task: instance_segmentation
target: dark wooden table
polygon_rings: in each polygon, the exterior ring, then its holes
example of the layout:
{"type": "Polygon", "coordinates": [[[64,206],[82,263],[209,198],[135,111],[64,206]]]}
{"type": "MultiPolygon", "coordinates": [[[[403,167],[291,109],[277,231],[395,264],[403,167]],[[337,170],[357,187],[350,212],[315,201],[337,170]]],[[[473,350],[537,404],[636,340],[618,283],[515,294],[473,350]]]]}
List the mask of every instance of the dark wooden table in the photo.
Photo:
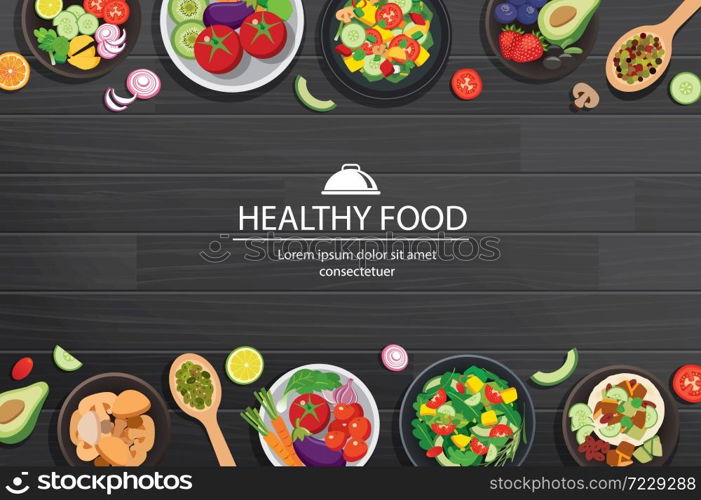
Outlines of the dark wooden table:
{"type": "MultiPolygon", "coordinates": [[[[559,365],[565,350],[578,345],[582,360],[574,378],[557,388],[531,390],[537,406],[537,437],[528,465],[572,465],[560,435],[561,405],[575,381],[600,366],[625,363],[648,369],[667,382],[679,364],[700,362],[701,288],[701,108],[675,106],[665,90],[671,74],[701,70],[701,17],[697,16],[676,37],[675,56],[666,79],[656,90],[637,100],[620,99],[606,87],[603,64],[611,43],[632,26],[662,21],[679,0],[621,0],[601,2],[601,29],[594,53],[573,75],[555,83],[531,84],[506,75],[480,39],[482,0],[448,1],[455,37],[447,70],[433,88],[412,102],[380,107],[347,95],[330,80],[317,46],[317,24],[323,0],[306,0],[307,33],[298,59],[284,76],[264,89],[235,97],[200,89],[180,75],[165,53],[157,26],[160,1],[142,0],[144,22],[135,53],[111,75],[89,82],[69,82],[53,76],[30,58],[34,76],[24,91],[0,97],[0,364],[7,369],[21,355],[31,355],[37,364],[31,380],[48,380],[52,390],[34,434],[23,445],[2,448],[0,465],[62,465],[54,430],[60,402],[75,385],[92,374],[120,370],[142,377],[167,393],[163,373],[179,352],[198,351],[220,367],[231,348],[248,343],[261,349],[268,363],[261,383],[268,384],[287,369],[314,361],[337,364],[359,375],[374,391],[383,419],[382,437],[370,465],[408,464],[395,433],[399,399],[414,376],[429,363],[457,352],[479,353],[499,359],[523,376],[559,365]],[[244,263],[238,253],[221,265],[206,264],[197,255],[217,234],[233,231],[233,206],[247,202],[279,204],[315,198],[324,179],[346,161],[361,163],[387,191],[385,200],[420,205],[439,200],[468,207],[472,233],[500,236],[503,258],[491,263],[406,264],[394,280],[331,280],[319,278],[312,264],[244,263]],[[163,94],[118,116],[105,112],[100,97],[106,86],[120,86],[129,70],[148,67],[163,76],[163,94]],[[448,82],[453,70],[468,66],[480,70],[487,88],[478,100],[464,104],[452,97],[448,82]],[[335,98],[339,109],[323,117],[306,111],[295,99],[291,83],[297,73],[307,76],[314,94],[335,98]],[[568,109],[570,88],[582,80],[599,90],[603,101],[595,111],[574,114],[568,109]],[[410,369],[392,375],[378,364],[379,348],[390,342],[402,343],[411,353],[410,369]],[[87,365],[74,374],[58,373],[49,357],[56,342],[68,347],[87,365]]],[[[226,383],[220,423],[240,465],[267,464],[256,439],[238,414],[253,402],[251,389],[226,383]]],[[[215,464],[201,427],[174,410],[172,441],[165,464],[215,464]]],[[[682,429],[674,465],[700,465],[701,408],[680,404],[682,429]]],[[[21,38],[18,9],[0,9],[0,49],[30,53],[21,38]]],[[[19,386],[4,377],[0,390],[19,386]]]]}

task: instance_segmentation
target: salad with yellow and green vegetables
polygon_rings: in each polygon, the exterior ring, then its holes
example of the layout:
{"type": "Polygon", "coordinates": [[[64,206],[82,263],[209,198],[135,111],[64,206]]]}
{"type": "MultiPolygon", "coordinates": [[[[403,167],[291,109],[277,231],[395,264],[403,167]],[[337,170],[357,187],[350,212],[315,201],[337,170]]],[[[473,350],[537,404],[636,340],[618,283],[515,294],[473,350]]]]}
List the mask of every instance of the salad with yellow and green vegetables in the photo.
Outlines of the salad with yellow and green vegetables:
{"type": "Polygon", "coordinates": [[[362,74],[370,83],[385,80],[396,84],[408,77],[415,68],[423,66],[431,56],[430,50],[434,43],[431,33],[431,22],[434,14],[424,1],[413,0],[351,0],[335,14],[340,24],[334,40],[335,50],[342,59],[349,72],[362,74]]]}
{"type": "Polygon", "coordinates": [[[495,374],[477,366],[472,366],[463,372],[452,371],[428,380],[413,405],[417,418],[412,421],[413,434],[428,458],[434,458],[442,466],[503,466],[513,461],[521,443],[526,441],[524,427],[525,423],[519,408],[517,389],[495,374]]]}

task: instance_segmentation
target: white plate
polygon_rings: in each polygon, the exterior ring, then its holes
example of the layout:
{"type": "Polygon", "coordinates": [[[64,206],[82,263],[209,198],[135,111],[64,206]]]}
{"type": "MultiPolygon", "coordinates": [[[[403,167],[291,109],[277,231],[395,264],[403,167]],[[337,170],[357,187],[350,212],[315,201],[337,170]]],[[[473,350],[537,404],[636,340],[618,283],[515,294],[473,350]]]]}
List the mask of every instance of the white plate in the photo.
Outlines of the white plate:
{"type": "Polygon", "coordinates": [[[180,57],[174,49],[172,43],[171,35],[177,25],[171,18],[168,11],[168,0],[163,0],[161,8],[160,21],[161,37],[170,58],[179,70],[192,81],[203,87],[219,92],[230,93],[238,93],[250,91],[266,85],[281,75],[293,61],[300,47],[304,31],[304,12],[302,0],[290,0],[293,5],[293,14],[285,23],[287,30],[287,43],[281,52],[273,58],[267,59],[260,59],[254,58],[244,52],[243,58],[239,65],[231,72],[219,75],[209,73],[202,69],[196,61],[180,57]]]}
{"type": "MultiPolygon", "coordinates": [[[[372,433],[367,442],[368,446],[368,453],[358,462],[347,463],[346,467],[362,467],[368,462],[376,447],[379,437],[380,426],[379,413],[375,400],[367,386],[356,376],[346,370],[336,366],[325,364],[309,364],[291,370],[276,380],[269,390],[275,404],[282,397],[289,380],[294,373],[300,370],[305,369],[336,373],[340,376],[342,385],[346,383],[348,379],[353,379],[353,386],[358,398],[358,402],[364,409],[366,418],[372,423],[372,433]]],[[[261,445],[266,455],[272,464],[276,466],[286,466],[269,447],[262,436],[260,436],[261,445]]],[[[260,414],[267,427],[271,428],[271,422],[264,409],[260,407],[260,414]]],[[[290,430],[288,415],[288,410],[280,414],[290,430]]],[[[287,403],[293,402],[296,393],[291,392],[287,403]]],[[[315,435],[319,439],[323,439],[323,436],[315,435]]]]}

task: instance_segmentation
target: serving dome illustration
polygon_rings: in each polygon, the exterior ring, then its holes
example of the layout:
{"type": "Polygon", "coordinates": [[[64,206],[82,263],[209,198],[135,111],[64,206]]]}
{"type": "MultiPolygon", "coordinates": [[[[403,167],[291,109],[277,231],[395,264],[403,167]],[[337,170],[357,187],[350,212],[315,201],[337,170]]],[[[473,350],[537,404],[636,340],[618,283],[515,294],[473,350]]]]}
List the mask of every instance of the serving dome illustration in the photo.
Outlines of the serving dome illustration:
{"type": "Polygon", "coordinates": [[[322,195],[381,195],[375,182],[370,175],[363,171],[358,164],[344,164],[341,169],[330,177],[325,186],[322,195]]]}

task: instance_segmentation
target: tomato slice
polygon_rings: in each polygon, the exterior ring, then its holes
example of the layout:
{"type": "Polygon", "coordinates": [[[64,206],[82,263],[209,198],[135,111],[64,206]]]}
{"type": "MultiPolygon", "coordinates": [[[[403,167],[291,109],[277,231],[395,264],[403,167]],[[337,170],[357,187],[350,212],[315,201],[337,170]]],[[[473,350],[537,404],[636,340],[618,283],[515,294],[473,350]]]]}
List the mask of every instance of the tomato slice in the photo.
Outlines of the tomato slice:
{"type": "Polygon", "coordinates": [[[366,31],[366,40],[361,47],[362,51],[363,49],[367,55],[373,55],[373,47],[377,46],[382,44],[382,37],[380,32],[373,28],[367,28],[366,31]]]}
{"type": "Polygon", "coordinates": [[[376,23],[382,28],[390,30],[398,27],[401,23],[403,19],[403,14],[400,6],[394,3],[387,3],[376,11],[376,23]]]}
{"type": "Polygon", "coordinates": [[[446,403],[447,399],[447,394],[444,388],[440,388],[434,395],[425,405],[430,408],[435,409],[446,403]]]}
{"type": "Polygon", "coordinates": [[[206,71],[215,74],[221,74],[226,73],[234,69],[241,61],[243,54],[240,41],[237,33],[228,26],[220,25],[215,25],[203,30],[199,35],[196,41],[195,48],[195,57],[199,65],[206,71]]]}
{"type": "Polygon", "coordinates": [[[408,58],[414,62],[419,55],[421,48],[420,44],[417,41],[410,37],[402,34],[395,37],[390,41],[389,48],[393,47],[398,46],[404,49],[406,53],[408,58]]]}
{"type": "Polygon", "coordinates": [[[488,401],[493,404],[500,404],[503,400],[499,392],[491,386],[487,384],[485,387],[485,395],[488,401]]]}
{"type": "Polygon", "coordinates": [[[490,430],[489,437],[504,437],[513,435],[512,429],[507,425],[501,424],[497,424],[490,430]]]}
{"type": "Polygon", "coordinates": [[[130,13],[129,5],[123,0],[109,0],[104,4],[103,17],[107,23],[118,25],[125,23],[129,19],[130,13]]]}
{"type": "Polygon", "coordinates": [[[91,14],[101,19],[103,16],[105,5],[109,0],[84,0],[83,7],[86,12],[91,14]]]}
{"type": "Polygon", "coordinates": [[[471,100],[476,98],[482,93],[483,87],[482,79],[477,71],[473,69],[465,68],[455,72],[451,80],[451,86],[453,91],[457,97],[463,100],[471,100]]]}
{"type": "Polygon", "coordinates": [[[435,423],[430,425],[433,432],[439,435],[445,436],[451,434],[456,430],[456,426],[451,424],[443,424],[435,423]]]}
{"type": "Polygon", "coordinates": [[[673,378],[673,388],[678,397],[690,403],[701,403],[701,366],[692,364],[687,364],[678,369],[673,378]]]}
{"type": "Polygon", "coordinates": [[[476,454],[479,455],[486,455],[488,451],[488,447],[475,438],[473,438],[470,443],[471,450],[476,454]]]}

